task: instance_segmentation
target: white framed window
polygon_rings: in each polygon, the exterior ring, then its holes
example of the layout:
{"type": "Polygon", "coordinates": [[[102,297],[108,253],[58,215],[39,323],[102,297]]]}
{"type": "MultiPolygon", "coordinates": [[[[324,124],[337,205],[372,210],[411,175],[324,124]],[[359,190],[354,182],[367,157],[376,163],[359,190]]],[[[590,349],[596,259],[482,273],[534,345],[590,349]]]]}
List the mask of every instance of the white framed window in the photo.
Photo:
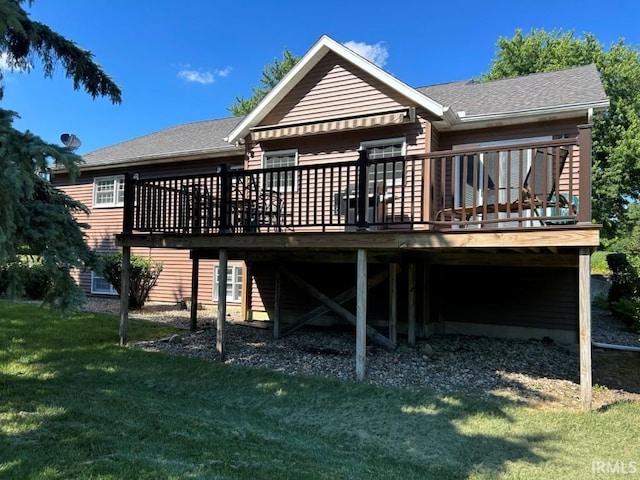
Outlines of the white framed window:
{"type": "Polygon", "coordinates": [[[370,184],[378,184],[384,180],[385,186],[402,185],[404,176],[404,161],[399,160],[406,155],[406,139],[403,137],[360,142],[360,150],[367,150],[369,160],[377,160],[391,158],[400,158],[397,162],[371,166],[368,173],[370,184]]]}
{"type": "Polygon", "coordinates": [[[119,207],[123,205],[124,201],[124,175],[116,175],[118,176],[98,177],[94,178],[93,193],[93,206],[97,208],[119,207]]]}
{"type": "MultiPolygon", "coordinates": [[[[276,168],[294,166],[298,164],[298,151],[294,149],[292,150],[284,150],[268,152],[263,152],[263,168],[276,168]]],[[[296,186],[295,183],[295,171],[288,171],[286,172],[276,172],[265,174],[264,183],[264,189],[278,191],[294,191],[296,186]]]]}
{"type": "Polygon", "coordinates": [[[117,295],[116,289],[103,277],[99,276],[93,272],[91,272],[91,293],[94,294],[117,295]]]}
{"type": "MultiPolygon", "coordinates": [[[[228,265],[227,270],[226,302],[241,303],[242,297],[243,269],[241,265],[228,265]]],[[[214,267],[213,288],[213,300],[217,302],[219,299],[218,293],[219,287],[219,281],[220,269],[217,265],[214,267]]]]}

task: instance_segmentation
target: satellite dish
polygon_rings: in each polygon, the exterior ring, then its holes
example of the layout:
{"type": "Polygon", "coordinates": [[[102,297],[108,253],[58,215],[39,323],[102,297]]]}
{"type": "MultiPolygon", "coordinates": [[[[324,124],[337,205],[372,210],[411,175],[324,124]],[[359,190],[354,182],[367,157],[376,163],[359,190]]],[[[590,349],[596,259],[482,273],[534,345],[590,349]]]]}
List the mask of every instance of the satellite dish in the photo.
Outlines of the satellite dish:
{"type": "Polygon", "coordinates": [[[72,150],[74,150],[78,148],[81,144],[81,142],[79,138],[73,134],[65,133],[63,133],[60,137],[62,143],[66,146],[72,150]]]}

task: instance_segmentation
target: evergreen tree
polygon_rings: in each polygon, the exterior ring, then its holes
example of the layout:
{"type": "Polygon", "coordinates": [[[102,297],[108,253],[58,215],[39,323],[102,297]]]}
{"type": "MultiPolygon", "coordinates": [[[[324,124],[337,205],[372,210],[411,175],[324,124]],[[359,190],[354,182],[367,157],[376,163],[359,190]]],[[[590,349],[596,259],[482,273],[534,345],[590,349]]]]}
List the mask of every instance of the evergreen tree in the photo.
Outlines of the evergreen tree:
{"type": "Polygon", "coordinates": [[[294,66],[301,58],[294,55],[285,47],[282,54],[282,61],[275,58],[273,63],[264,67],[259,87],[252,87],[252,96],[248,98],[240,97],[236,96],[235,103],[228,107],[234,116],[240,116],[249,114],[260,102],[294,66]]]}
{"type": "MultiPolygon", "coordinates": [[[[19,132],[11,124],[17,113],[0,108],[0,221],[0,265],[15,263],[20,255],[36,255],[40,257],[53,285],[44,298],[47,303],[63,309],[75,307],[81,303],[83,295],[73,281],[70,272],[72,268],[90,268],[96,265],[96,257],[87,244],[82,224],[76,220],[75,215],[88,209],[52,185],[49,180],[51,162],[64,167],[74,179],[78,172],[81,159],[68,148],[50,144],[30,132],[19,132]]],[[[0,53],[4,55],[9,67],[29,71],[32,67],[34,59],[38,59],[46,77],[51,77],[56,66],[61,65],[67,77],[72,79],[74,89],[84,88],[92,97],[107,96],[115,103],[121,102],[121,90],[93,60],[92,54],[66,39],[43,24],[31,20],[23,7],[23,3],[32,4],[27,0],[0,0],[0,53]]],[[[4,88],[0,70],[0,99],[4,88]]]]}
{"type": "Polygon", "coordinates": [[[548,32],[542,29],[535,29],[526,35],[519,29],[512,38],[501,37],[497,42],[498,50],[489,72],[481,76],[484,81],[549,71],[594,63],[599,70],[605,91],[610,100],[610,107],[607,112],[597,115],[593,123],[593,215],[595,220],[603,225],[603,238],[606,243],[629,234],[637,220],[631,213],[630,203],[640,201],[640,55],[637,46],[626,45],[622,39],[611,45],[607,51],[594,35],[588,33],[581,37],[576,37],[573,31],[566,32],[559,30],[548,32]]]}

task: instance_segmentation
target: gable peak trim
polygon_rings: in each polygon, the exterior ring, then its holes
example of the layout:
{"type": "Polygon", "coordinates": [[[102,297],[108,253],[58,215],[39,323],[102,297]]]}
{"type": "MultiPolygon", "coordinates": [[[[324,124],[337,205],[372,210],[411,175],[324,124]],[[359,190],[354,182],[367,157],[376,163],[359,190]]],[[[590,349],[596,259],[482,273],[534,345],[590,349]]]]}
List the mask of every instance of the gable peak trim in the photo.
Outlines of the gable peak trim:
{"type": "Polygon", "coordinates": [[[275,86],[250,114],[233,129],[225,139],[228,143],[233,143],[249,134],[251,128],[255,127],[295,86],[327,53],[331,51],[373,76],[410,100],[417,106],[423,107],[438,117],[444,117],[445,121],[450,120],[445,113],[445,107],[404,83],[360,55],[326,35],[323,35],[280,82],[275,86]]]}

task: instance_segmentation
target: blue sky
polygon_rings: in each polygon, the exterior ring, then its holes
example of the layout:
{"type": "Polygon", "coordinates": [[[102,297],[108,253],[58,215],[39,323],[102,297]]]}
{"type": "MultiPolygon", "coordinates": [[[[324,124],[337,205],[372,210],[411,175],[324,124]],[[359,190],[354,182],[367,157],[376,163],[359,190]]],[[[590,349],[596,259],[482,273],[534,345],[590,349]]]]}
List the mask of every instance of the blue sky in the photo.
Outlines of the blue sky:
{"type": "Polygon", "coordinates": [[[50,142],[59,143],[60,133],[75,133],[83,142],[77,153],[82,154],[182,123],[227,117],[235,96],[250,96],[252,86],[258,85],[263,67],[280,57],[284,47],[301,56],[325,33],[343,44],[348,42],[370,55],[390,73],[413,87],[467,79],[487,71],[495,55],[497,39],[502,36],[512,37],[517,27],[527,32],[534,28],[575,30],[577,34],[592,32],[605,47],[623,37],[627,44],[640,45],[640,4],[636,0],[528,1],[434,1],[324,0],[319,2],[289,1],[259,1],[157,0],[153,1],[93,0],[36,0],[28,10],[32,19],[42,22],[94,54],[95,59],[123,89],[123,104],[113,105],[106,99],[93,99],[82,91],[74,91],[71,82],[60,72],[46,80],[37,66],[30,74],[4,71],[5,97],[0,103],[3,108],[17,111],[21,117],[14,125],[21,130],[29,130],[50,142]]]}

